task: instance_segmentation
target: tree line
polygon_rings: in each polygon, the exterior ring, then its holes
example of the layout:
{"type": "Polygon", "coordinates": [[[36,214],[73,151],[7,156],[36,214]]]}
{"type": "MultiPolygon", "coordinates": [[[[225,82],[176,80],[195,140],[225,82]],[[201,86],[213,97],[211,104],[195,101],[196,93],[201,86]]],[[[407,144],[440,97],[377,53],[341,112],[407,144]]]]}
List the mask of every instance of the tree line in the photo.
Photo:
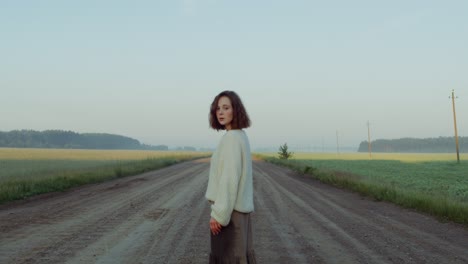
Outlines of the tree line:
{"type": "MultiPolygon", "coordinates": [[[[371,146],[372,152],[380,152],[413,153],[452,153],[456,151],[455,138],[453,137],[439,137],[437,138],[426,138],[422,139],[414,138],[388,139],[379,139],[371,142],[371,146]]],[[[459,149],[461,153],[468,153],[468,137],[459,137],[459,149]]],[[[362,141],[359,146],[358,152],[368,152],[368,141],[362,141]]]]}
{"type": "Polygon", "coordinates": [[[0,131],[0,147],[25,148],[51,148],[84,149],[118,149],[151,150],[168,150],[168,146],[162,145],[155,146],[142,144],[137,140],[132,138],[119,135],[100,133],[78,133],[70,131],[56,130],[37,131],[31,130],[13,130],[15,131],[4,132],[0,131]]]}

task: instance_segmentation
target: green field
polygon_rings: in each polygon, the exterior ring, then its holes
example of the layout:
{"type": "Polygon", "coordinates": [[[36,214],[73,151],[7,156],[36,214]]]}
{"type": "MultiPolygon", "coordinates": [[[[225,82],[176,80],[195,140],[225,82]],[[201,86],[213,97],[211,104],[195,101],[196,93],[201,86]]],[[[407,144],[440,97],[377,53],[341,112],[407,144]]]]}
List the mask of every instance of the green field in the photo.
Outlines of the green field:
{"type": "Polygon", "coordinates": [[[75,186],[90,183],[100,182],[114,178],[137,174],[171,165],[183,161],[208,156],[208,153],[190,152],[152,151],[118,150],[81,150],[59,149],[30,149],[0,148],[0,203],[23,198],[34,195],[54,191],[62,191],[75,186]]]}
{"type": "Polygon", "coordinates": [[[276,153],[262,155],[268,161],[292,168],[303,173],[310,174],[321,181],[342,187],[351,189],[365,195],[371,196],[378,200],[386,200],[407,207],[430,213],[434,215],[468,225],[468,154],[462,154],[460,163],[456,163],[456,156],[452,154],[373,154],[371,159],[368,154],[360,153],[330,154],[302,153],[296,153],[292,159],[287,161],[275,158],[276,153]]]}

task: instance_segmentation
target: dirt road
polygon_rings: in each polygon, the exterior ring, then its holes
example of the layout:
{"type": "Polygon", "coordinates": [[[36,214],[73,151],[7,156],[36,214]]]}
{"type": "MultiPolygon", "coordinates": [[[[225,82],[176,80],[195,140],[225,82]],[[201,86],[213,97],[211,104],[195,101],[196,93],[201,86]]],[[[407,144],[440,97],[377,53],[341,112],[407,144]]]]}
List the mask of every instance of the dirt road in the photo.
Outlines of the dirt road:
{"type": "MultiPolygon", "coordinates": [[[[206,160],[187,162],[156,171],[104,183],[81,187],[64,193],[38,196],[32,199],[0,206],[0,263],[207,263],[209,247],[209,207],[204,198],[209,164],[206,160]]],[[[258,263],[468,263],[468,229],[449,223],[441,223],[431,217],[381,202],[376,202],[353,193],[328,186],[285,169],[257,160],[254,164],[255,203],[256,211],[253,216],[255,243],[258,263]]]]}

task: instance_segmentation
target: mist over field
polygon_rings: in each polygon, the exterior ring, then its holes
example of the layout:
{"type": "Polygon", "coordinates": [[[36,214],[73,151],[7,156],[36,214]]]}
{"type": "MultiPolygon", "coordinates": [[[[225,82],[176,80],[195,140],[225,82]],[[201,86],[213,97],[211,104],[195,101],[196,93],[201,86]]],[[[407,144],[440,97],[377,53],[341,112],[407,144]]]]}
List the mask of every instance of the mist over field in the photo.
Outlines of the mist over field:
{"type": "Polygon", "coordinates": [[[191,1],[181,0],[131,3],[105,1],[53,2],[49,1],[27,2],[8,1],[0,3],[0,58],[0,95],[1,131],[28,129],[40,131],[56,129],[81,133],[108,133],[136,139],[142,144],[174,148],[186,146],[208,149],[215,147],[223,133],[210,130],[208,124],[209,107],[214,97],[223,90],[234,90],[241,96],[252,120],[252,127],[247,130],[253,150],[276,151],[280,144],[287,142],[292,150],[322,152],[357,151],[362,141],[382,139],[453,137],[455,133],[451,95],[454,89],[459,136],[468,136],[468,25],[466,1],[425,2],[392,1],[383,3],[367,0],[355,2],[343,1],[324,3],[312,1],[191,1]]]}

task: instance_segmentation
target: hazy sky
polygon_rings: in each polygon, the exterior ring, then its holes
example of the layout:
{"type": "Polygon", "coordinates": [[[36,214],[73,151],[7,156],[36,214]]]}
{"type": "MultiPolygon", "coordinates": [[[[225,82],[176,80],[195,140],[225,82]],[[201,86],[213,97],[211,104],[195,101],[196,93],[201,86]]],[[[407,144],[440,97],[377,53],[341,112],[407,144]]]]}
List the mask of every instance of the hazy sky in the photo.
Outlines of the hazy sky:
{"type": "Polygon", "coordinates": [[[285,142],[294,147],[319,148],[325,147],[336,148],[337,131],[340,145],[358,148],[360,142],[367,139],[367,120],[371,123],[371,139],[388,138],[453,136],[454,132],[450,93],[455,88],[459,135],[468,137],[468,1],[374,1],[295,1],[194,0],[142,1],[0,1],[0,131],[19,129],[60,129],[81,132],[104,132],[129,136],[148,144],[163,144],[175,146],[215,147],[222,133],[208,129],[209,106],[214,96],[223,90],[234,90],[241,96],[254,124],[247,130],[253,148],[277,146],[285,142]]]}

